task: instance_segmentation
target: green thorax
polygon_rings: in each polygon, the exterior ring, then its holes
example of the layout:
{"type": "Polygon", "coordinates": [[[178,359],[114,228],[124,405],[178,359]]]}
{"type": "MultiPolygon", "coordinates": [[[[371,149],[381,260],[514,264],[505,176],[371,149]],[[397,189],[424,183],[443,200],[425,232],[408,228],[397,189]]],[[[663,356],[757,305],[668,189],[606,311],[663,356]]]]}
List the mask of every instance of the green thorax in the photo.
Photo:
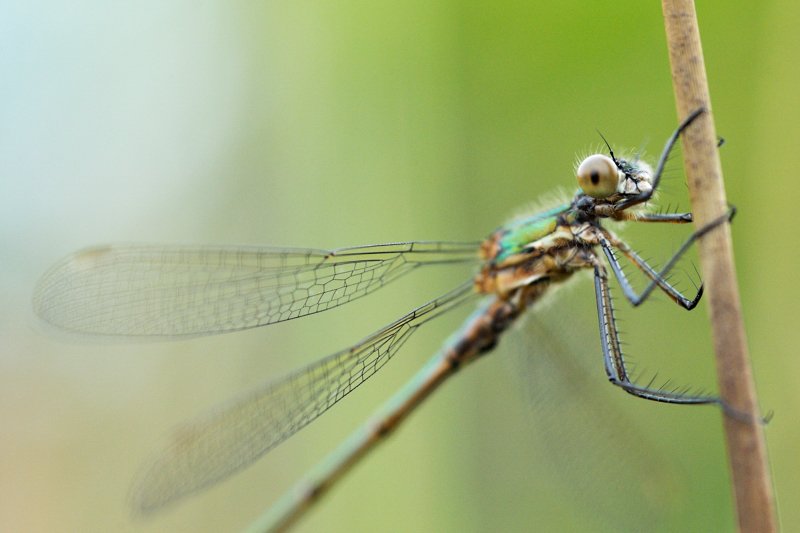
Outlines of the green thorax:
{"type": "Polygon", "coordinates": [[[535,242],[545,238],[555,232],[559,224],[570,223],[570,210],[571,204],[562,204],[551,209],[513,221],[501,227],[487,240],[487,244],[491,243],[486,252],[487,259],[492,260],[496,263],[501,263],[509,257],[521,252],[535,242]]]}

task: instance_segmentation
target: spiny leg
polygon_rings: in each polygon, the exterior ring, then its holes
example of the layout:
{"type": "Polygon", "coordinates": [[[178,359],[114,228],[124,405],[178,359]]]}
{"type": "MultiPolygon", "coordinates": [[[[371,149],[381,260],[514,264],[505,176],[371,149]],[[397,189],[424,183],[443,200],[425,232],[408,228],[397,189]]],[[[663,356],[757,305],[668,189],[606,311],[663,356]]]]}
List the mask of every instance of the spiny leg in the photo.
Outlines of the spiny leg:
{"type": "Polygon", "coordinates": [[[650,191],[641,194],[633,197],[621,203],[617,206],[618,210],[624,210],[633,205],[648,201],[653,195],[657,189],[664,169],[669,156],[677,141],[681,133],[687,129],[698,117],[707,110],[701,107],[692,112],[676,129],[667,141],[658,161],[653,177],[652,187],[650,191]]]}
{"type": "Polygon", "coordinates": [[[640,213],[628,211],[617,211],[610,215],[613,220],[652,223],[669,223],[678,224],[691,223],[693,219],[692,213],[640,213]]]}
{"type": "Polygon", "coordinates": [[[635,215],[630,219],[638,222],[661,223],[675,223],[679,224],[686,223],[691,223],[693,220],[692,213],[640,213],[635,215]]]}
{"type": "Polygon", "coordinates": [[[616,278],[620,285],[626,298],[633,306],[637,306],[644,302],[651,292],[646,289],[641,294],[637,294],[627,278],[613,250],[612,246],[618,249],[651,280],[650,285],[656,285],[676,303],[687,310],[694,309],[702,296],[703,291],[702,284],[694,297],[690,299],[685,296],[668,282],[663,276],[668,273],[658,273],[643,259],[624,242],[610,234],[602,234],[599,238],[600,244],[616,278]]]}
{"type": "Polygon", "coordinates": [[[645,301],[657,286],[680,306],[690,311],[696,306],[702,296],[703,289],[702,283],[694,298],[690,299],[684,296],[664,278],[674,267],[682,256],[697,239],[718,226],[732,219],[736,211],[732,206],[726,214],[712,221],[691,234],[667,262],[659,273],[655,270],[623,241],[604,230],[599,235],[600,244],[616,278],[622,287],[624,295],[634,306],[638,306],[645,301]],[[635,292],[623,271],[613,251],[612,245],[618,249],[635,265],[652,280],[639,295],[635,292]]]}
{"type": "Polygon", "coordinates": [[[614,316],[613,305],[610,295],[606,269],[597,261],[595,267],[595,288],[602,349],[606,372],[611,383],[621,388],[630,394],[641,398],[665,403],[694,405],[707,404],[717,404],[722,408],[726,415],[745,423],[752,423],[767,424],[773,415],[769,412],[766,417],[754,416],[736,409],[720,398],[712,396],[690,395],[678,390],[670,391],[635,384],[631,382],[626,369],[619,339],[619,334],[614,316]]]}
{"type": "Polygon", "coordinates": [[[668,391],[647,386],[636,385],[630,381],[625,365],[608,284],[608,277],[606,269],[597,261],[594,266],[594,277],[598,318],[605,369],[610,382],[637,397],[654,401],[678,404],[722,404],[721,399],[711,396],[696,396],[688,395],[679,391],[668,391]]]}

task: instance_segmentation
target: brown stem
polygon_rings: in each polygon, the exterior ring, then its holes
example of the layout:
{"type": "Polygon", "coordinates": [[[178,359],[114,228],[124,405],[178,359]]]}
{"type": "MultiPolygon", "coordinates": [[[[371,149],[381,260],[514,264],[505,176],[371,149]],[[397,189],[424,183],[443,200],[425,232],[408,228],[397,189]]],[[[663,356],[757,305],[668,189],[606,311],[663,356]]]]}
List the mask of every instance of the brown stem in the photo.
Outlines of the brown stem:
{"type": "MultiPolygon", "coordinates": [[[[698,246],[709,308],[715,349],[717,373],[721,398],[736,411],[753,415],[749,422],[733,416],[724,416],[724,426],[739,526],[741,532],[773,532],[777,529],[773,494],[757,400],[748,354],[734,265],[729,225],[721,225],[699,240],[698,246]]],[[[673,82],[679,119],[686,117],[693,110],[704,107],[707,111],[683,135],[683,154],[695,224],[701,227],[725,213],[728,208],[726,200],[698,26],[693,0],[662,0],[673,82]]]]}

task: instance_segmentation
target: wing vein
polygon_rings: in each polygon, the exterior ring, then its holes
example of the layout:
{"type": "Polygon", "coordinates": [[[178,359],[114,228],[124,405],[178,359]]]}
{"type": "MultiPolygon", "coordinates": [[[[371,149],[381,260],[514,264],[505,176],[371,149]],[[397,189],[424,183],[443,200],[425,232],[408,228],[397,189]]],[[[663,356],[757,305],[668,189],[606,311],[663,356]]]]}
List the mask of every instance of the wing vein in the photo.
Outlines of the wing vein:
{"type": "Polygon", "coordinates": [[[61,261],[40,280],[34,295],[34,309],[44,320],[64,330],[88,335],[134,337],[186,337],[214,334],[267,325],[328,310],[368,294],[423,265],[467,263],[478,261],[476,243],[411,242],[370,245],[329,251],[309,249],[117,245],[84,250],[61,261]]]}
{"type": "Polygon", "coordinates": [[[450,292],[415,309],[353,345],[305,367],[275,382],[268,383],[218,410],[178,428],[167,448],[151,462],[136,481],[132,494],[134,508],[144,513],[156,510],[188,494],[208,486],[250,464],[312,421],[354,390],[386,364],[419,326],[476,295],[470,280],[450,292]]]}

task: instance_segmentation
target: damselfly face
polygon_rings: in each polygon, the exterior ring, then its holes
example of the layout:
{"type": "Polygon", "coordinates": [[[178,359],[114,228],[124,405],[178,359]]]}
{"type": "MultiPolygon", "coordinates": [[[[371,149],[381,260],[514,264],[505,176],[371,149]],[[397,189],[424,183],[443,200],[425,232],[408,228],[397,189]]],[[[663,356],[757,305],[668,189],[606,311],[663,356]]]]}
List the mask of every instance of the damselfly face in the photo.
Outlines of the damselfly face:
{"type": "Polygon", "coordinates": [[[612,152],[610,157],[604,154],[594,154],[587,157],[580,163],[576,171],[577,180],[581,193],[607,204],[617,204],[634,197],[651,194],[653,187],[653,173],[651,167],[640,160],[629,161],[615,158],[612,152]]]}

